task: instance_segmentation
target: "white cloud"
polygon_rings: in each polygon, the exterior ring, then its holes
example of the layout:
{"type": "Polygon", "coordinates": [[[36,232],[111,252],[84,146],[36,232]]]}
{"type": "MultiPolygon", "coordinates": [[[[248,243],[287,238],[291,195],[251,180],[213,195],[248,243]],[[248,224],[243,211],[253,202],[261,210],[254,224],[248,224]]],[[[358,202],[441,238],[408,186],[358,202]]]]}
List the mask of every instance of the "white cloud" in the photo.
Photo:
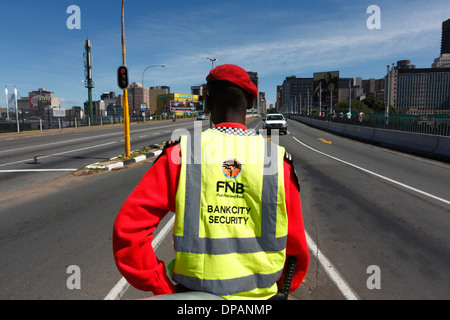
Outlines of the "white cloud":
{"type": "MultiPolygon", "coordinates": [[[[286,9],[282,14],[261,9],[255,14],[240,13],[239,18],[220,17],[210,8],[201,8],[185,17],[174,16],[162,23],[162,19],[151,14],[128,26],[127,41],[127,63],[134,81],[141,82],[142,71],[149,65],[166,64],[167,68],[152,68],[145,76],[145,86],[158,85],[168,85],[175,91],[189,92],[191,85],[203,83],[212,64],[205,57],[217,57],[221,59],[215,64],[231,63],[238,64],[250,71],[258,72],[262,83],[266,83],[271,88],[262,88],[267,91],[275,91],[277,84],[281,84],[286,76],[298,74],[307,74],[311,77],[314,72],[358,67],[362,70],[367,69],[375,63],[380,64],[383,73],[385,65],[402,59],[409,59],[413,56],[429,55],[437,57],[439,53],[441,22],[450,17],[449,12],[442,9],[448,7],[447,1],[419,2],[408,1],[403,3],[380,0],[381,14],[381,30],[368,30],[366,26],[367,15],[363,6],[341,8],[339,12],[333,14],[327,13],[319,16],[307,17],[311,10],[299,13],[289,13],[286,9]],[[262,79],[278,77],[280,83],[270,83],[262,79]],[[265,21],[270,21],[270,26],[264,26],[265,21]],[[208,19],[212,14],[215,19],[208,19]]],[[[96,69],[96,83],[107,83],[115,90],[115,69],[110,66],[102,70],[96,69]]]]}

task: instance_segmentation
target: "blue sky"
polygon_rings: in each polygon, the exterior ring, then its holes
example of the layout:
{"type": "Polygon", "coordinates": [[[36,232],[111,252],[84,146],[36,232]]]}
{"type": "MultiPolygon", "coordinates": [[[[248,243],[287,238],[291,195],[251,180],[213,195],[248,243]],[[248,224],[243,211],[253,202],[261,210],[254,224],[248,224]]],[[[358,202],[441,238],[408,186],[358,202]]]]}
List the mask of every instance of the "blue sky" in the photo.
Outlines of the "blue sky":
{"type": "MultiPolygon", "coordinates": [[[[442,22],[450,18],[450,4],[448,0],[417,1],[381,0],[323,0],[319,1],[277,0],[204,1],[194,0],[137,1],[125,0],[125,17],[127,61],[131,82],[142,82],[142,72],[147,66],[165,64],[167,68],[151,68],[145,72],[145,86],[167,85],[171,87],[171,92],[190,93],[190,87],[204,82],[211,66],[206,57],[221,59],[215,64],[238,64],[248,71],[258,72],[261,91],[265,92],[268,103],[275,103],[276,86],[281,84],[287,76],[312,77],[314,72],[339,70],[342,77],[382,78],[386,72],[386,65],[407,58],[419,68],[429,68],[434,59],[439,56],[442,22]],[[381,30],[369,30],[365,24],[370,15],[366,11],[370,5],[378,5],[381,11],[381,30]]],[[[121,30],[120,17],[122,0],[18,0],[3,2],[0,14],[0,28],[2,32],[0,85],[7,86],[11,93],[16,84],[20,96],[27,96],[29,91],[42,87],[52,91],[61,99],[63,108],[80,105],[87,99],[87,91],[84,87],[83,42],[88,36],[92,42],[94,89],[96,99],[104,92],[121,92],[116,83],[116,71],[121,62],[121,30]],[[69,30],[65,24],[70,15],[66,11],[70,5],[78,5],[81,11],[81,30],[69,30]]],[[[4,105],[4,96],[0,101],[0,105],[4,105]]]]}

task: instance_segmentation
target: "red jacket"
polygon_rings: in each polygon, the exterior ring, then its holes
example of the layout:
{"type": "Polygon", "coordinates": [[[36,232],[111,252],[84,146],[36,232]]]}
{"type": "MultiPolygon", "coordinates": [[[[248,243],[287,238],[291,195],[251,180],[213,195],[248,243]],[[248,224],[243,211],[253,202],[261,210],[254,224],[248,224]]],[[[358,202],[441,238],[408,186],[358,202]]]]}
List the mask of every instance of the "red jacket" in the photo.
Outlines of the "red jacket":
{"type": "MultiPolygon", "coordinates": [[[[115,220],[113,232],[113,250],[116,263],[120,272],[131,285],[140,290],[152,292],[156,295],[161,294],[168,294],[176,292],[176,288],[168,276],[163,262],[158,259],[152,247],[153,233],[161,220],[169,211],[175,212],[175,201],[180,171],[180,165],[173,162],[170,156],[174,153],[179,156],[179,146],[175,145],[166,149],[143,177],[137,186],[124,203],[115,220]]],[[[309,254],[305,236],[299,192],[297,179],[291,162],[287,158],[284,162],[285,189],[288,218],[288,233],[286,254],[297,258],[297,263],[291,287],[291,293],[299,287],[307,272],[309,261],[309,254]]],[[[233,127],[248,130],[245,126],[234,123],[224,123],[217,126],[233,127]]],[[[278,284],[280,288],[284,277],[284,273],[278,284]]]]}

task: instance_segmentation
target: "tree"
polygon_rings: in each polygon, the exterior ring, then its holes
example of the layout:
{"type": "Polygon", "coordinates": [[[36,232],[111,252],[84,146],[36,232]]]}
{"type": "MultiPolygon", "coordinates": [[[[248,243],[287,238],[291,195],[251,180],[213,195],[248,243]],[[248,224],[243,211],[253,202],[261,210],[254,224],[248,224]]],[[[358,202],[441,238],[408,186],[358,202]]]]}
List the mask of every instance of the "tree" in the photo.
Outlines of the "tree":
{"type": "Polygon", "coordinates": [[[385,108],[385,103],[377,100],[371,95],[368,95],[362,102],[367,105],[367,107],[376,113],[377,112],[383,112],[385,108]]]}
{"type": "MultiPolygon", "coordinates": [[[[360,112],[369,113],[371,113],[371,111],[366,104],[358,99],[352,99],[351,102],[351,106],[352,110],[360,112]]],[[[347,100],[343,100],[334,105],[334,109],[338,112],[348,112],[349,103],[347,98],[347,100]]]]}

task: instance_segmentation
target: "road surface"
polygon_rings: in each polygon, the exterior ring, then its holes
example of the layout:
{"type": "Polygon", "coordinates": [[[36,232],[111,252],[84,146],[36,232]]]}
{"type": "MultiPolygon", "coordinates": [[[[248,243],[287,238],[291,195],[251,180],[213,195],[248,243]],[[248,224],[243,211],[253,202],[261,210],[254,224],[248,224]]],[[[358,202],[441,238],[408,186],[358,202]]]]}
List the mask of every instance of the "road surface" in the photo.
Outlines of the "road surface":
{"type": "MultiPolygon", "coordinates": [[[[289,135],[279,137],[279,141],[293,157],[300,183],[304,220],[311,251],[309,271],[301,288],[291,295],[291,299],[312,300],[339,299],[449,299],[450,236],[448,231],[450,226],[450,169],[449,165],[372,146],[317,130],[293,121],[289,121],[289,135]]],[[[152,295],[124,285],[113,261],[111,241],[112,224],[122,203],[151,165],[151,161],[115,171],[89,175],[74,175],[73,171],[61,172],[54,169],[77,169],[85,165],[123,153],[122,130],[101,129],[48,136],[2,141],[0,149],[0,248],[2,255],[0,262],[0,299],[135,299],[152,295]],[[80,289],[71,288],[74,265],[80,272],[80,289]],[[48,171],[21,171],[31,169],[52,169],[48,171]]],[[[173,129],[185,127],[193,131],[193,122],[144,125],[132,127],[132,149],[169,140],[173,129]]],[[[169,262],[173,257],[170,224],[173,213],[169,213],[160,224],[157,253],[162,260],[169,262]]],[[[253,128],[261,128],[261,120],[255,120],[248,125],[253,128]]],[[[210,124],[203,122],[203,130],[210,124]]]]}

